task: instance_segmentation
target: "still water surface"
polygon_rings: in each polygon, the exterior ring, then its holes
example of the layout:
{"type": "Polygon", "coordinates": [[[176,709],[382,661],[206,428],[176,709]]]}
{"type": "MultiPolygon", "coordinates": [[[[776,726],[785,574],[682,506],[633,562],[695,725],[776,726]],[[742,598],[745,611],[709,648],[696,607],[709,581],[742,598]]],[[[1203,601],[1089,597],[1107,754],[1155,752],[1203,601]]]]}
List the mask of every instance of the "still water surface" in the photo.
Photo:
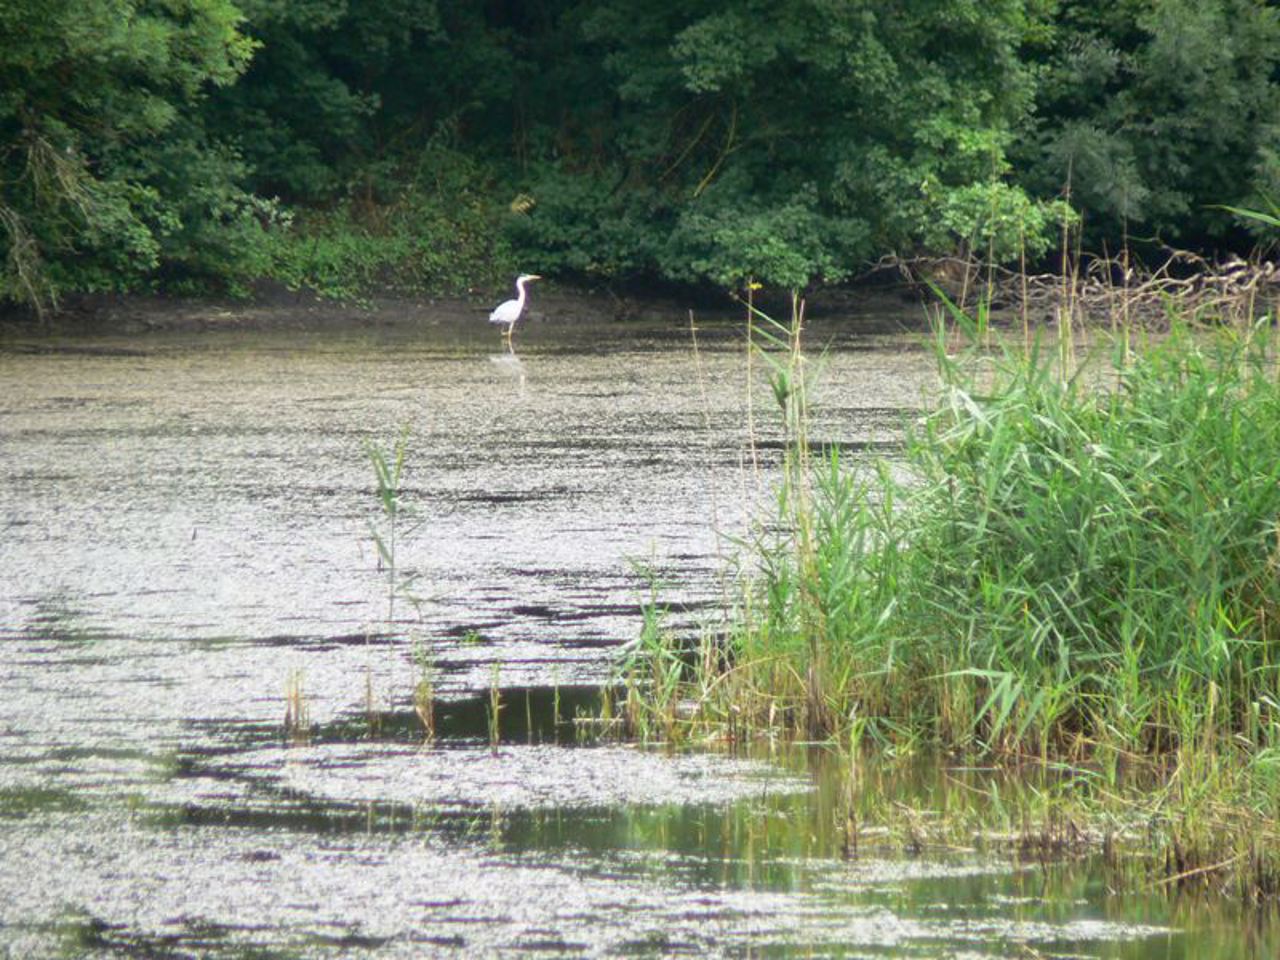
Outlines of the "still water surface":
{"type": "MultiPolygon", "coordinates": [[[[13,956],[298,957],[474,955],[1231,958],[1271,956],[1275,932],[1251,919],[1146,897],[1112,898],[1090,863],[1046,867],[970,850],[905,857],[868,846],[848,857],[835,811],[846,774],[819,750],[732,757],[575,743],[573,714],[587,710],[637,626],[653,577],[676,623],[714,617],[732,546],[767,493],[779,443],[758,367],[751,404],[739,331],[712,323],[692,350],[685,319],[639,325],[554,321],[529,326],[508,354],[487,325],[434,322],[428,311],[387,327],[0,342],[0,948],[13,956]],[[421,603],[390,602],[369,529],[380,521],[367,445],[391,447],[404,429],[409,437],[396,559],[421,603]],[[424,656],[434,669],[438,740],[425,750],[412,701],[424,656]],[[308,743],[287,743],[281,728],[290,684],[300,689],[314,732],[308,743]],[[500,743],[491,748],[486,710],[495,686],[502,697],[500,743]]],[[[860,456],[881,455],[934,382],[928,356],[886,316],[814,326],[816,436],[860,456]]],[[[924,772],[926,790],[956,778],[924,772]]]]}

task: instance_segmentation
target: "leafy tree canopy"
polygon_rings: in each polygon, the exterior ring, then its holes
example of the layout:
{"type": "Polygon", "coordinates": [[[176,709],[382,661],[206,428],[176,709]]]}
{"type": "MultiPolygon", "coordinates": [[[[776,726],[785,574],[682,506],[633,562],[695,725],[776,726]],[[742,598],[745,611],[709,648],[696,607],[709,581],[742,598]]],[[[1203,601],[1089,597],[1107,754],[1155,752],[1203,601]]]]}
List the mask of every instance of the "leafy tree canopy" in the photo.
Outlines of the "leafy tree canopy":
{"type": "Polygon", "coordinates": [[[518,237],[558,267],[604,273],[641,266],[674,278],[732,284],[750,277],[788,286],[845,278],[867,259],[884,252],[952,248],[959,242],[997,243],[1003,256],[1017,237],[993,229],[993,219],[1034,204],[1006,183],[1008,142],[1034,100],[1034,73],[1017,56],[1024,41],[1045,28],[1043,12],[1024,3],[953,0],[890,3],[819,0],[718,0],[657,6],[632,0],[591,4],[581,28],[604,68],[606,81],[590,111],[597,119],[536,169],[531,192],[542,203],[518,237]]]}
{"type": "Polygon", "coordinates": [[[241,166],[233,150],[206,137],[197,112],[201,98],[208,87],[232,84],[249,61],[254,46],[238,29],[242,13],[227,0],[39,0],[10,0],[0,8],[0,236],[6,256],[0,291],[38,304],[47,302],[64,285],[84,289],[119,289],[142,283],[163,265],[224,273],[235,266],[236,234],[258,202],[235,187],[241,166]]]}
{"type": "Polygon", "coordinates": [[[1118,242],[1124,232],[1205,246],[1230,244],[1236,220],[1219,205],[1230,204],[1265,209],[1268,198],[1280,197],[1280,8],[1263,0],[1131,0],[1110,4],[1063,0],[1050,44],[1039,58],[1041,76],[1034,120],[1015,151],[1022,185],[1035,195],[1069,190],[1071,201],[1084,212],[1092,240],[1118,242]]]}
{"type": "Polygon", "coordinates": [[[44,303],[60,289],[122,289],[212,281],[233,286],[261,273],[347,292],[351,281],[470,284],[521,263],[581,277],[659,276],[673,281],[737,285],[750,278],[789,287],[846,278],[882,254],[970,250],[1003,259],[1043,254],[1068,220],[1081,215],[1091,242],[1118,244],[1125,235],[1245,250],[1254,240],[1228,206],[1265,209],[1280,193],[1280,11],[1265,0],[871,0],[523,0],[7,0],[0,13],[0,296],[44,303]]]}

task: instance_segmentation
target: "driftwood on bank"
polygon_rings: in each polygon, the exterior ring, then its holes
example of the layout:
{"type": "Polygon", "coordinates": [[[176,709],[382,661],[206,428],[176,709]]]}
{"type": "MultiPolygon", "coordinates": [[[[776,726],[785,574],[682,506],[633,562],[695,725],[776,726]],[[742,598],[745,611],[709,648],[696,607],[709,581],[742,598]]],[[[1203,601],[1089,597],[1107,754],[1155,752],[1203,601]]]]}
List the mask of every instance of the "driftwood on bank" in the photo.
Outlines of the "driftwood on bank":
{"type": "Polygon", "coordinates": [[[977,258],[953,257],[881,258],[870,272],[893,270],[913,284],[934,286],[964,308],[982,300],[1033,320],[1087,320],[1127,326],[1160,327],[1167,324],[1170,311],[1205,322],[1226,323],[1249,321],[1267,313],[1276,318],[1280,307],[1280,268],[1275,261],[1247,261],[1234,257],[1216,264],[1190,251],[1169,250],[1166,260],[1155,270],[1134,263],[1127,255],[1080,257],[1060,273],[1032,274],[982,262],[977,258]]]}

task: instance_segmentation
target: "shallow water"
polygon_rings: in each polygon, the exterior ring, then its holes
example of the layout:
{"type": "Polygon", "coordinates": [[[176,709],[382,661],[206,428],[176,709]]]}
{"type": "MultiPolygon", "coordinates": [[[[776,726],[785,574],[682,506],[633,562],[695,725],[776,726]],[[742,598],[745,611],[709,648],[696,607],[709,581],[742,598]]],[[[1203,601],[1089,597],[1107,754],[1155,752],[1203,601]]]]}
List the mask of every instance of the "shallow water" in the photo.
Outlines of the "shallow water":
{"type": "MultiPolygon", "coordinates": [[[[419,956],[432,954],[1221,957],[1270,956],[1271,930],[1152,898],[1112,902],[1090,864],[1044,867],[973,849],[908,857],[868,848],[849,858],[831,811],[844,774],[802,752],[738,758],[576,742],[574,715],[590,710],[623,645],[635,637],[652,579],[676,623],[713,615],[732,543],[767,492],[780,444],[759,366],[749,408],[742,348],[735,327],[707,325],[694,352],[684,320],[636,325],[547,322],[520,332],[510,353],[485,325],[436,324],[428,317],[383,328],[0,342],[0,946],[15,956],[419,956]],[[369,530],[380,518],[367,444],[390,448],[404,428],[409,437],[395,559],[419,600],[391,602],[369,530]],[[435,679],[437,743],[424,750],[412,697],[425,658],[435,679]],[[311,735],[288,743],[282,725],[289,685],[301,690],[311,735]],[[502,703],[497,745],[490,745],[488,709],[495,688],[502,703]]],[[[815,437],[861,455],[883,451],[932,383],[932,367],[914,339],[815,325],[815,437]]]]}

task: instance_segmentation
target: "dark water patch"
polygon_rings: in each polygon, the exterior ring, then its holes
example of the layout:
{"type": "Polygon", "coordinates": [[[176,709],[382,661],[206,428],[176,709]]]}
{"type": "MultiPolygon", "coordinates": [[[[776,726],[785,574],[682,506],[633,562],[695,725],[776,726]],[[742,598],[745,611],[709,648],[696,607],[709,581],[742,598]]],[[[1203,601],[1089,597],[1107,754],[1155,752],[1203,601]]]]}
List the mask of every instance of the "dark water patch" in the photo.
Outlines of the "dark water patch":
{"type": "Polygon", "coordinates": [[[431,948],[444,949],[456,949],[460,950],[466,947],[467,943],[466,938],[460,935],[440,935],[434,936],[422,934],[411,934],[408,939],[413,944],[431,948]]]}
{"type": "Polygon", "coordinates": [[[827,402],[821,409],[813,412],[820,418],[842,422],[876,423],[888,426],[900,426],[904,418],[919,415],[919,408],[915,406],[852,405],[827,402]]]}
{"type": "MultiPolygon", "coordinates": [[[[508,609],[512,616],[541,620],[550,623],[569,623],[586,621],[602,616],[613,616],[636,617],[641,613],[640,604],[619,604],[599,603],[579,609],[567,609],[545,605],[514,605],[508,609]]],[[[580,641],[574,645],[582,645],[580,641]]]]}
{"type": "Polygon", "coordinates": [[[502,490],[468,494],[455,494],[451,499],[460,503],[475,503],[492,506],[524,504],[555,500],[574,496],[577,491],[567,487],[560,486],[529,490],[502,490]]]}
{"type": "Polygon", "coordinates": [[[484,629],[491,624],[477,620],[476,622],[459,622],[448,625],[441,632],[441,636],[468,643],[477,643],[484,642],[484,629]]]}
{"type": "Polygon", "coordinates": [[[435,704],[435,733],[441,739],[480,740],[496,738],[499,743],[549,743],[572,742],[575,736],[574,718],[581,716],[593,716],[598,710],[601,700],[601,690],[595,686],[498,688],[496,692],[499,707],[497,723],[493,725],[491,715],[494,699],[492,695],[480,695],[435,704]]]}
{"type": "MultiPolygon", "coordinates": [[[[300,634],[280,634],[234,642],[261,647],[279,647],[294,650],[322,650],[346,647],[398,647],[403,645],[403,633],[387,628],[398,623],[407,629],[414,626],[419,622],[413,618],[389,621],[383,620],[378,628],[360,632],[329,635],[319,637],[300,634]]],[[[340,605],[352,605],[341,601],[334,601],[340,605]]]]}
{"type": "Polygon", "coordinates": [[[369,951],[390,944],[394,938],[390,937],[379,937],[367,935],[356,932],[348,932],[339,934],[313,933],[307,939],[309,943],[345,952],[352,950],[369,951]]]}
{"type": "MultiPolygon", "coordinates": [[[[807,448],[810,452],[821,455],[827,453],[833,449],[850,453],[891,453],[901,449],[902,444],[900,440],[860,440],[815,439],[808,441],[807,448]]],[[[789,449],[791,442],[778,439],[758,438],[754,445],[757,451],[774,454],[776,459],[780,459],[779,455],[789,449]]]]}
{"type": "Polygon", "coordinates": [[[73,766],[84,764],[88,761],[109,760],[119,760],[129,762],[151,763],[154,759],[151,754],[140,748],[100,744],[95,746],[72,745],[53,747],[45,754],[46,759],[73,766]]]}
{"type": "MultiPolygon", "coordinates": [[[[428,745],[422,720],[415,709],[358,709],[327,722],[310,725],[305,732],[305,745],[382,743],[445,748],[491,742],[496,734],[498,743],[523,744],[561,743],[571,746],[583,740],[576,718],[595,716],[601,703],[601,689],[598,685],[568,683],[552,686],[505,686],[495,688],[500,710],[497,726],[490,723],[494,692],[446,691],[432,701],[435,739],[428,745]]],[[[292,737],[279,723],[235,723],[191,720],[185,726],[206,735],[208,739],[231,744],[225,747],[190,748],[184,751],[180,774],[204,776],[212,761],[250,749],[290,745],[292,737]]],[[[443,673],[470,670],[474,663],[432,665],[431,672],[439,679],[443,673]]],[[[509,672],[519,665],[504,662],[503,670],[509,672]]],[[[594,728],[585,728],[594,740],[594,728]]],[[[130,750],[120,756],[135,756],[130,750]]]]}
{"type": "MultiPolygon", "coordinates": [[[[195,829],[250,831],[268,836],[295,835],[333,836],[347,834],[370,836],[425,835],[429,826],[442,837],[450,833],[441,826],[451,819],[463,818],[453,833],[459,837],[476,833],[479,814],[427,813],[409,804],[340,803],[327,800],[318,802],[305,796],[258,787],[222,794],[202,783],[198,799],[181,804],[155,803],[139,812],[139,820],[154,830],[195,829]]],[[[281,850],[264,847],[236,854],[236,858],[246,863],[269,865],[281,862],[285,858],[281,850]]]]}
{"type": "Polygon", "coordinates": [[[597,400],[603,400],[614,399],[626,396],[628,393],[621,391],[602,390],[598,391],[584,391],[580,392],[568,391],[561,391],[560,395],[567,398],[573,398],[597,400]]]}
{"type": "MultiPolygon", "coordinates": [[[[27,482],[56,483],[72,481],[77,479],[77,475],[63,472],[46,472],[42,473],[30,471],[18,471],[11,475],[12,480],[16,482],[27,482]]],[[[5,526],[17,526],[29,524],[31,520],[10,519],[5,526]]]]}
{"type": "MultiPolygon", "coordinates": [[[[565,641],[564,646],[568,649],[591,651],[596,650],[608,650],[616,652],[620,649],[616,639],[607,635],[581,636],[565,641]]],[[[583,619],[591,620],[598,613],[583,619]]],[[[574,622],[572,617],[563,622],[574,622]]],[[[594,656],[589,660],[596,660],[594,656]]]]}
{"type": "Polygon", "coordinates": [[[69,917],[52,926],[51,931],[60,946],[59,955],[90,957],[125,957],[143,960],[188,960],[192,957],[234,958],[238,960],[295,960],[300,954],[292,949],[277,950],[259,947],[245,941],[245,935],[251,931],[237,925],[212,923],[201,918],[177,917],[166,921],[166,932],[150,932],[137,930],[124,923],[108,923],[96,917],[81,913],[69,917]]]}
{"type": "MultiPolygon", "coordinates": [[[[595,716],[601,703],[601,689],[595,685],[569,684],[558,686],[495,687],[493,691],[474,694],[447,694],[432,701],[434,738],[428,746],[447,748],[455,743],[468,744],[496,742],[514,744],[574,743],[581,737],[575,718],[595,716]],[[498,704],[498,722],[491,720],[495,697],[498,704]]],[[[424,745],[426,733],[419,713],[415,710],[375,710],[353,714],[310,727],[305,733],[308,745],[377,742],[424,745]]],[[[269,740],[278,742],[286,736],[277,728],[258,727],[245,731],[241,743],[269,740]]],[[[464,663],[431,668],[433,673],[468,669],[473,665],[464,663]]],[[[503,668],[509,670],[518,665],[507,663],[503,668]]]]}

